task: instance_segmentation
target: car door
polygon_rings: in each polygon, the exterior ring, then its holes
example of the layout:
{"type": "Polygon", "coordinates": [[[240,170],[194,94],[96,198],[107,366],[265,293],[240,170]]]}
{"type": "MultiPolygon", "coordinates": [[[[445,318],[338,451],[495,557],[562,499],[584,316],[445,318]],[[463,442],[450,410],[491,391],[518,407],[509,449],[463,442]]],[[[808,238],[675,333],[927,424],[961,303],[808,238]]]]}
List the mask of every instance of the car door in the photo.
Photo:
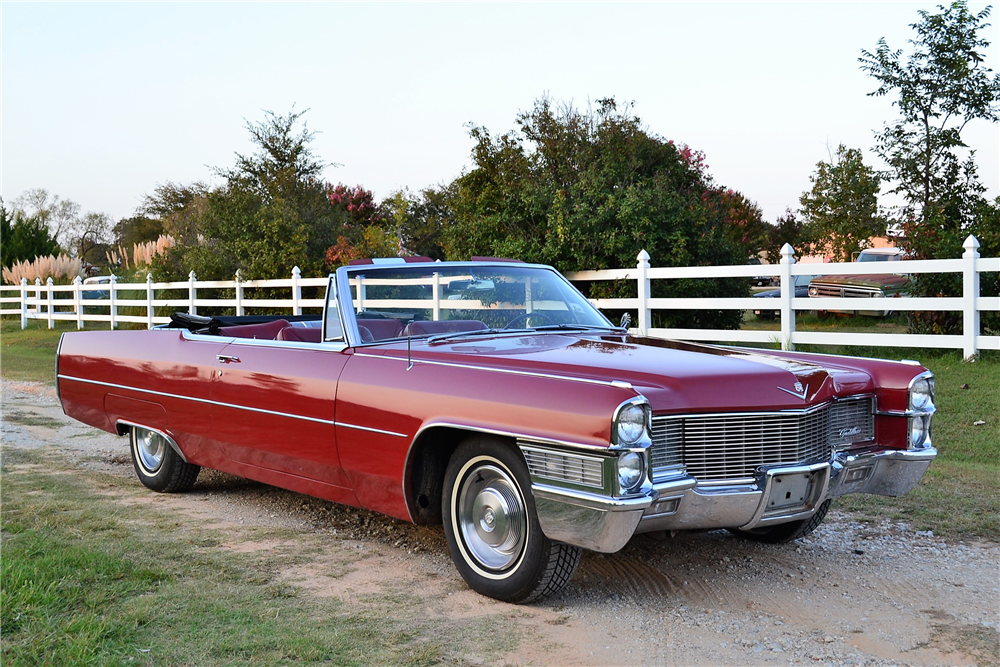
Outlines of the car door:
{"type": "Polygon", "coordinates": [[[213,426],[227,456],[239,463],[347,488],[336,447],[335,410],[337,383],[347,358],[342,349],[327,344],[293,343],[236,339],[218,354],[217,369],[212,388],[213,426]]]}

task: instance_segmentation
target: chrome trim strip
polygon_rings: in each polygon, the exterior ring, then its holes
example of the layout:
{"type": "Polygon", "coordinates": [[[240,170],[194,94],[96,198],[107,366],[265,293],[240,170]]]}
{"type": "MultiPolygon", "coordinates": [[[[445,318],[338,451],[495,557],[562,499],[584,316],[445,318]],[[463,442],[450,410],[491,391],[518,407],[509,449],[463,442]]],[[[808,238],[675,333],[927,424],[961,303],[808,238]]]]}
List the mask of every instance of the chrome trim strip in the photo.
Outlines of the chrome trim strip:
{"type": "Polygon", "coordinates": [[[400,437],[407,437],[407,434],[375,428],[339,422],[333,422],[338,426],[353,429],[400,437]]]}
{"type": "Polygon", "coordinates": [[[165,432],[145,425],[120,419],[116,421],[116,431],[119,424],[140,428],[156,433],[164,438],[175,452],[178,454],[185,463],[189,462],[187,458],[173,438],[165,432]]]}
{"type": "MultiPolygon", "coordinates": [[[[617,388],[635,390],[630,383],[619,381],[608,381],[589,378],[566,376],[510,369],[503,369],[493,367],[418,359],[412,359],[412,364],[423,364],[477,370],[507,374],[577,382],[617,388]]],[[[407,362],[406,358],[384,355],[374,355],[358,352],[354,356],[407,362]]]]}
{"type": "Polygon", "coordinates": [[[614,498],[599,494],[585,492],[534,482],[531,486],[532,493],[542,498],[555,499],[586,507],[597,508],[609,511],[625,511],[648,508],[652,503],[657,495],[651,491],[636,497],[614,498]]]}
{"type": "MultiPolygon", "coordinates": [[[[323,350],[334,352],[340,352],[347,348],[346,343],[336,342],[304,343],[300,341],[281,341],[265,339],[254,339],[204,334],[197,334],[185,329],[181,329],[182,338],[191,341],[213,342],[225,345],[249,345],[263,347],[275,347],[284,349],[323,350]]],[[[178,329],[160,329],[164,331],[178,331],[178,329]]]]}
{"type": "Polygon", "coordinates": [[[414,443],[426,429],[437,427],[445,427],[474,432],[485,433],[513,438],[519,443],[564,447],[593,452],[599,452],[609,455],[615,453],[608,445],[591,445],[583,443],[554,439],[473,425],[444,422],[430,422],[423,425],[413,437],[414,443]]]}
{"type": "Polygon", "coordinates": [[[277,416],[342,427],[362,430],[400,437],[407,437],[405,434],[329,420],[264,409],[245,406],[199,398],[180,395],[94,380],[84,379],[66,375],[58,375],[59,378],[142,393],[224,407],[277,416]]]}

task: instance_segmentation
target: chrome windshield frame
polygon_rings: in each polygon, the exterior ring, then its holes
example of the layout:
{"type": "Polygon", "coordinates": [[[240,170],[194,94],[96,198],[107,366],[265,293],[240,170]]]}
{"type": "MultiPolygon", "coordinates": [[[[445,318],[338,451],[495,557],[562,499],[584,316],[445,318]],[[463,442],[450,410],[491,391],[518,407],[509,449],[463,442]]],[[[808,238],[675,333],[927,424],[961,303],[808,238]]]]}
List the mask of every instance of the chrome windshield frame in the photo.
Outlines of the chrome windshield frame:
{"type": "MultiPolygon", "coordinates": [[[[382,263],[346,265],[338,268],[335,275],[331,277],[331,288],[335,282],[338,292],[338,306],[348,347],[360,347],[383,344],[390,341],[363,342],[358,329],[356,311],[350,285],[351,275],[374,270],[401,269],[411,265],[413,271],[426,270],[430,265],[435,270],[447,269],[480,268],[531,270],[547,271],[553,274],[570,290],[576,294],[607,324],[609,329],[617,329],[603,313],[591,304],[585,295],[558,271],[549,265],[500,260],[502,261],[469,261],[429,262],[381,264],[382,263]],[[346,294],[349,298],[339,298],[346,294]]],[[[326,314],[324,311],[324,338],[326,314]]]]}

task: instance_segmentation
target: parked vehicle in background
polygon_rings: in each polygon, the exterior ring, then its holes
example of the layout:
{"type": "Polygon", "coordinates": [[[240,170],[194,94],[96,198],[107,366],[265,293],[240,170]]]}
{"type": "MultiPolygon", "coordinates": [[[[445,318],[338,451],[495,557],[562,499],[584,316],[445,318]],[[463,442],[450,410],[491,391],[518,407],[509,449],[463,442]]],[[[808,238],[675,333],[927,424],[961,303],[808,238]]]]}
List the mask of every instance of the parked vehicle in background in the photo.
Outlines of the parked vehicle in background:
{"type": "MultiPolygon", "coordinates": [[[[909,297],[910,277],[904,274],[859,274],[819,276],[810,282],[808,293],[809,298],[833,297],[838,298],[878,299],[909,297]]],[[[854,261],[860,263],[899,261],[903,259],[903,251],[898,248],[873,248],[864,250],[857,254],[854,261]]],[[[886,308],[881,304],[859,303],[859,309],[853,310],[826,309],[817,304],[817,312],[821,317],[829,313],[839,313],[852,315],[885,316],[893,312],[892,308],[886,308]]]]}
{"type": "MultiPolygon", "coordinates": [[[[815,276],[802,275],[794,276],[794,296],[798,298],[805,298],[809,296],[809,290],[810,282],[815,276]]],[[[763,304],[754,308],[754,314],[761,319],[774,319],[780,316],[780,311],[767,309],[763,304]]],[[[781,293],[781,289],[773,289],[752,294],[753,298],[759,298],[763,299],[780,297],[781,293]]]]}
{"type": "MultiPolygon", "coordinates": [[[[81,298],[86,299],[109,299],[109,289],[86,289],[81,292],[81,298]]],[[[83,286],[110,286],[111,276],[95,276],[84,279],[83,286]]]]}
{"type": "MultiPolygon", "coordinates": [[[[766,286],[771,285],[774,279],[772,276],[756,276],[751,278],[751,281],[754,286],[766,286]]],[[[760,266],[763,265],[759,258],[753,258],[747,263],[750,265],[756,265],[760,266]]]]}
{"type": "Polygon", "coordinates": [[[556,592],[570,580],[583,549],[616,553],[637,533],[727,529],[747,540],[777,544],[808,535],[822,522],[834,497],[852,493],[901,496],[916,484],[937,454],[930,437],[934,402],[934,375],[916,362],[900,362],[709,345],[636,336],[608,321],[573,285],[551,267],[509,261],[443,262],[410,258],[353,262],[330,276],[323,314],[213,318],[175,312],[170,325],[147,330],[64,333],[56,358],[57,392],[67,416],[128,438],[133,464],[140,482],[157,492],[190,490],[203,466],[422,524],[441,523],[454,564],[472,589],[501,600],[522,604],[556,592]]]}

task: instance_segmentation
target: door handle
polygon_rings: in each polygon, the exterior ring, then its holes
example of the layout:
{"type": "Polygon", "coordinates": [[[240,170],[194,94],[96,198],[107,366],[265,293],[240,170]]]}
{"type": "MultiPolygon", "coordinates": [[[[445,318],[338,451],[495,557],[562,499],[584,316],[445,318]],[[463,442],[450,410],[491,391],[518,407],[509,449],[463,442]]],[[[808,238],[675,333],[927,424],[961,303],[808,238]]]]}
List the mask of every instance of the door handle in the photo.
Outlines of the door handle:
{"type": "Polygon", "coordinates": [[[239,362],[240,360],[238,356],[233,355],[229,355],[217,354],[216,357],[218,361],[227,364],[231,362],[239,362]]]}

